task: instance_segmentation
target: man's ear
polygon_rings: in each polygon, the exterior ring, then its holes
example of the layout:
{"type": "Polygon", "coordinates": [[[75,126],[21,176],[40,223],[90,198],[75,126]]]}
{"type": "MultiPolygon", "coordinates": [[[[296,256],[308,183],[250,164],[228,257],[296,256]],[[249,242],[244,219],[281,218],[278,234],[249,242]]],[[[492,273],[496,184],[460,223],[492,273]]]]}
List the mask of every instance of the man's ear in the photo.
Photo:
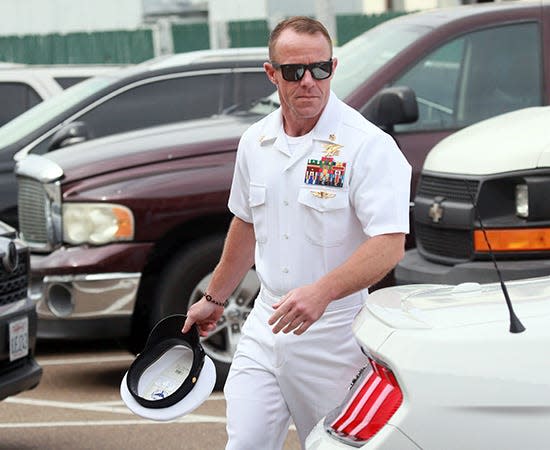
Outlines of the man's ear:
{"type": "Polygon", "coordinates": [[[273,67],[269,62],[264,62],[263,67],[270,81],[275,85],[277,85],[277,81],[275,75],[276,70],[273,67]]]}
{"type": "Polygon", "coordinates": [[[335,57],[333,57],[332,60],[332,72],[331,79],[334,74],[337,66],[338,64],[338,59],[335,57]]]}

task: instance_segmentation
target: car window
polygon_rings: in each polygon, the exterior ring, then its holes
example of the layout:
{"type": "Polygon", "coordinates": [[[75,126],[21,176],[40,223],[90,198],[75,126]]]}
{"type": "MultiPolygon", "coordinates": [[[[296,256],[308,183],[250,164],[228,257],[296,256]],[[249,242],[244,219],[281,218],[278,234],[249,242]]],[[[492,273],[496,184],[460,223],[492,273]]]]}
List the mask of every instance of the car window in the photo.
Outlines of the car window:
{"type": "Polygon", "coordinates": [[[71,108],[86,98],[93,95],[104,87],[113,82],[113,77],[93,77],[78,84],[47,99],[36,106],[30,109],[0,128],[0,141],[4,148],[26,137],[30,133],[36,130],[58,116],[71,108]]]}
{"type": "Polygon", "coordinates": [[[88,78],[90,78],[86,76],[56,76],[58,77],[54,77],[54,78],[59,85],[64,89],[66,89],[88,78]]]}
{"type": "Polygon", "coordinates": [[[264,71],[258,71],[254,72],[245,72],[235,73],[235,88],[233,98],[227,103],[226,107],[234,106],[239,109],[247,109],[258,99],[270,94],[276,90],[275,85],[271,83],[264,71]]]}
{"type": "Polygon", "coordinates": [[[13,82],[7,82],[5,83],[0,83],[0,126],[3,125],[24,112],[42,101],[41,97],[36,92],[33,88],[26,84],[13,82]]]}
{"type": "Polygon", "coordinates": [[[474,32],[447,43],[430,54],[401,76],[392,84],[409,86],[416,92],[419,108],[419,119],[413,124],[395,126],[395,132],[402,132],[420,130],[440,130],[460,128],[508,111],[542,104],[542,70],[539,26],[534,22],[492,28],[474,32]]]}
{"type": "Polygon", "coordinates": [[[85,122],[92,138],[163,124],[207,116],[222,112],[223,108],[223,95],[224,89],[231,89],[231,85],[225,81],[228,74],[222,73],[216,74],[206,74],[159,80],[142,84],[121,93],[105,101],[75,120],[85,122]]]}

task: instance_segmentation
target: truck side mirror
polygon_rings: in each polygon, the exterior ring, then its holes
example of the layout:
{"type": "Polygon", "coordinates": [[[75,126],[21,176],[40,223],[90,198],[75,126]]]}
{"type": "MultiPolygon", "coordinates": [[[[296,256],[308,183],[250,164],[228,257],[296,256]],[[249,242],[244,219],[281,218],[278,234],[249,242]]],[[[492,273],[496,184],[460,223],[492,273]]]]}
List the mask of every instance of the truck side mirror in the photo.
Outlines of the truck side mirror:
{"type": "Polygon", "coordinates": [[[394,125],[415,122],[418,118],[418,106],[415,93],[412,89],[406,86],[394,86],[380,90],[367,104],[361,112],[364,117],[387,132],[392,134],[394,125]]]}
{"type": "Polygon", "coordinates": [[[76,144],[88,140],[89,136],[88,128],[84,122],[73,122],[62,126],[52,137],[47,151],[50,151],[76,144]]]}

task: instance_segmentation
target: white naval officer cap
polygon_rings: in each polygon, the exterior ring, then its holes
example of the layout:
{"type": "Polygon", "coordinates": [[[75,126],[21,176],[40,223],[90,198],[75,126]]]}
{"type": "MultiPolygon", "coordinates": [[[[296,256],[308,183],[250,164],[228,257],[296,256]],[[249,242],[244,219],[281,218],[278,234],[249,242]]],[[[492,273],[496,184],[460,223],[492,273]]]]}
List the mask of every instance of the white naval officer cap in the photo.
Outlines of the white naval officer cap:
{"type": "Polygon", "coordinates": [[[189,413],[202,404],[212,392],[216,381],[216,373],[214,363],[205,353],[201,345],[198,331],[195,325],[185,335],[180,331],[187,316],[179,314],[166,317],[157,323],[151,332],[143,350],[135,359],[123,378],[120,387],[120,395],[127,407],[134,413],[145,418],[160,421],[172,420],[189,413]]]}

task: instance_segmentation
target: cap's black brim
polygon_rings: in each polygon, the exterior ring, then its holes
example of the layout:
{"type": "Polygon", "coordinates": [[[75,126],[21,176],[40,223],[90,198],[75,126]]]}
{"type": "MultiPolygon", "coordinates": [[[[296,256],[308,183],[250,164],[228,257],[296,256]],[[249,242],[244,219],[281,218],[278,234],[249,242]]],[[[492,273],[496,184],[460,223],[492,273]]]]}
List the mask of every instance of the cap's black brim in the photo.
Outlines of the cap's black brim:
{"type": "Polygon", "coordinates": [[[120,385],[120,394],[122,399],[128,408],[135,414],[147,419],[158,421],[168,421],[176,419],[190,413],[202,404],[209,396],[213,391],[216,380],[216,374],[215,365],[209,357],[205,355],[204,364],[200,376],[193,388],[183,399],[171,406],[162,408],[148,408],[143,406],[138,403],[128,389],[127,377],[126,373],[120,385]]]}

